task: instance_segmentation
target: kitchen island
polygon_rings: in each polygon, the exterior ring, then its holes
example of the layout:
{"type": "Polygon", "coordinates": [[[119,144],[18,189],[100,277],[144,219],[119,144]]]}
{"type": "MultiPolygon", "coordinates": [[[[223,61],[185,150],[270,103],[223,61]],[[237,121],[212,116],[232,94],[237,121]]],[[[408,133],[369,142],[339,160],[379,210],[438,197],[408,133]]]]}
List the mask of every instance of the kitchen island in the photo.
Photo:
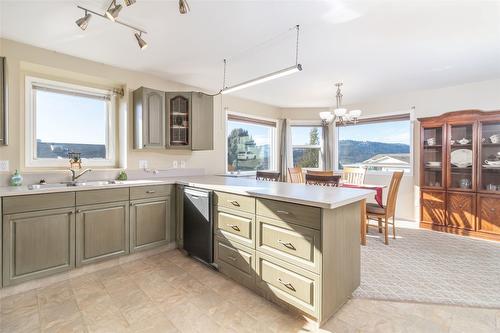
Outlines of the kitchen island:
{"type": "Polygon", "coordinates": [[[36,189],[6,187],[0,189],[3,213],[3,286],[10,285],[72,269],[76,267],[164,244],[175,240],[182,247],[182,191],[185,186],[214,190],[214,243],[215,265],[219,271],[265,297],[314,319],[321,324],[330,318],[349,298],[360,282],[360,212],[365,200],[373,191],[342,188],[331,188],[298,184],[265,182],[247,179],[213,176],[200,176],[117,182],[113,184],[89,182],[80,186],[62,187],[46,185],[36,189]],[[151,223],[152,217],[157,217],[158,224],[151,223]],[[100,235],[93,239],[92,230],[100,235]]]}

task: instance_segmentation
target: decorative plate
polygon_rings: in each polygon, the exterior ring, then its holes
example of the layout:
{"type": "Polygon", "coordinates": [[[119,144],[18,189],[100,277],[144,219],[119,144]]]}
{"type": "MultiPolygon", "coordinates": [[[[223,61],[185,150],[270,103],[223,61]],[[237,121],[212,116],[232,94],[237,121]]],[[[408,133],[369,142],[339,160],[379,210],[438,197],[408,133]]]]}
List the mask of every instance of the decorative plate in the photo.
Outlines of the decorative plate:
{"type": "Polygon", "coordinates": [[[458,149],[451,152],[451,164],[452,164],[459,167],[464,167],[471,166],[472,164],[473,157],[473,153],[471,149],[458,149]]]}

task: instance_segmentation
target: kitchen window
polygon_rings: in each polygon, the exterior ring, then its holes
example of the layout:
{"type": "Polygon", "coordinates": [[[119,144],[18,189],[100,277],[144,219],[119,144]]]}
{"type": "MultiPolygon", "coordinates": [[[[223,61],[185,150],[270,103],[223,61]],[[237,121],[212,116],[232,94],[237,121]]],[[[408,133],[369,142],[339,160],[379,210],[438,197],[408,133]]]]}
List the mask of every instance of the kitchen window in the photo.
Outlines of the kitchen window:
{"type": "Polygon", "coordinates": [[[226,164],[226,172],[231,173],[254,173],[258,170],[276,170],[276,121],[256,118],[252,118],[238,114],[231,113],[227,115],[226,130],[227,145],[226,164]]]}
{"type": "Polygon", "coordinates": [[[337,127],[336,143],[337,161],[338,169],[341,170],[345,167],[365,167],[370,172],[380,173],[401,170],[407,172],[411,172],[412,168],[412,123],[410,119],[410,113],[376,118],[364,119],[360,119],[357,124],[337,127]]]}
{"type": "Polygon", "coordinates": [[[291,129],[292,155],[293,167],[300,167],[306,169],[322,169],[323,165],[322,147],[323,145],[323,128],[318,125],[292,125],[291,129]]]}
{"type": "Polygon", "coordinates": [[[56,167],[69,166],[68,159],[69,152],[81,153],[82,164],[86,166],[115,166],[115,138],[114,134],[115,122],[115,105],[111,91],[70,84],[31,77],[26,78],[26,109],[27,113],[26,122],[26,166],[31,167],[56,167]]]}

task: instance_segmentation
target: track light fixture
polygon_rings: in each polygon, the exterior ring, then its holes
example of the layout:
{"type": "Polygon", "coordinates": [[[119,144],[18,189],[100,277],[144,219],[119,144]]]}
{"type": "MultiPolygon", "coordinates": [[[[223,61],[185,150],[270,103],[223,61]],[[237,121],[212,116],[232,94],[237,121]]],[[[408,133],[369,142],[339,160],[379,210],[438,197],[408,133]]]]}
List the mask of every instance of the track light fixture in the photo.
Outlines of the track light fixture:
{"type": "Polygon", "coordinates": [[[125,5],[128,7],[132,5],[137,1],[135,0],[124,0],[125,5]]]}
{"type": "Polygon", "coordinates": [[[85,15],[77,20],[76,21],[77,26],[81,28],[82,30],[86,30],[87,27],[91,17],[91,15],[86,9],[85,11],[85,15]]]}
{"type": "Polygon", "coordinates": [[[145,49],[148,45],[146,41],[142,39],[142,32],[136,32],[135,35],[136,38],[139,46],[141,49],[141,50],[145,49]]]}
{"type": "Polygon", "coordinates": [[[188,2],[185,0],[179,0],[179,10],[180,14],[187,14],[190,10],[190,8],[188,2]]]}
{"type": "Polygon", "coordinates": [[[118,16],[122,8],[122,5],[116,3],[116,0],[112,0],[112,1],[107,10],[106,13],[105,13],[108,18],[109,19],[114,22],[118,16]]]}

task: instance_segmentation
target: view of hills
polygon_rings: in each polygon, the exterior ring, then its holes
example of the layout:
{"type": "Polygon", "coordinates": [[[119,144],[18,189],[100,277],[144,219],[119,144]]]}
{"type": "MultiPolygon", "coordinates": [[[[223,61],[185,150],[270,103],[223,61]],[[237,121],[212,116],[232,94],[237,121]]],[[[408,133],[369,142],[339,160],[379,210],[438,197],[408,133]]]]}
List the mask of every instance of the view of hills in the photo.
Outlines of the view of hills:
{"type": "Polygon", "coordinates": [[[77,152],[81,153],[81,158],[106,158],[106,148],[104,144],[83,144],[65,143],[61,143],[47,142],[37,141],[37,154],[38,158],[68,158],[68,152],[77,152]]]}
{"type": "Polygon", "coordinates": [[[367,141],[341,140],[339,142],[339,164],[343,165],[362,162],[378,154],[385,154],[410,153],[410,146],[406,144],[394,143],[386,143],[367,141]]]}

